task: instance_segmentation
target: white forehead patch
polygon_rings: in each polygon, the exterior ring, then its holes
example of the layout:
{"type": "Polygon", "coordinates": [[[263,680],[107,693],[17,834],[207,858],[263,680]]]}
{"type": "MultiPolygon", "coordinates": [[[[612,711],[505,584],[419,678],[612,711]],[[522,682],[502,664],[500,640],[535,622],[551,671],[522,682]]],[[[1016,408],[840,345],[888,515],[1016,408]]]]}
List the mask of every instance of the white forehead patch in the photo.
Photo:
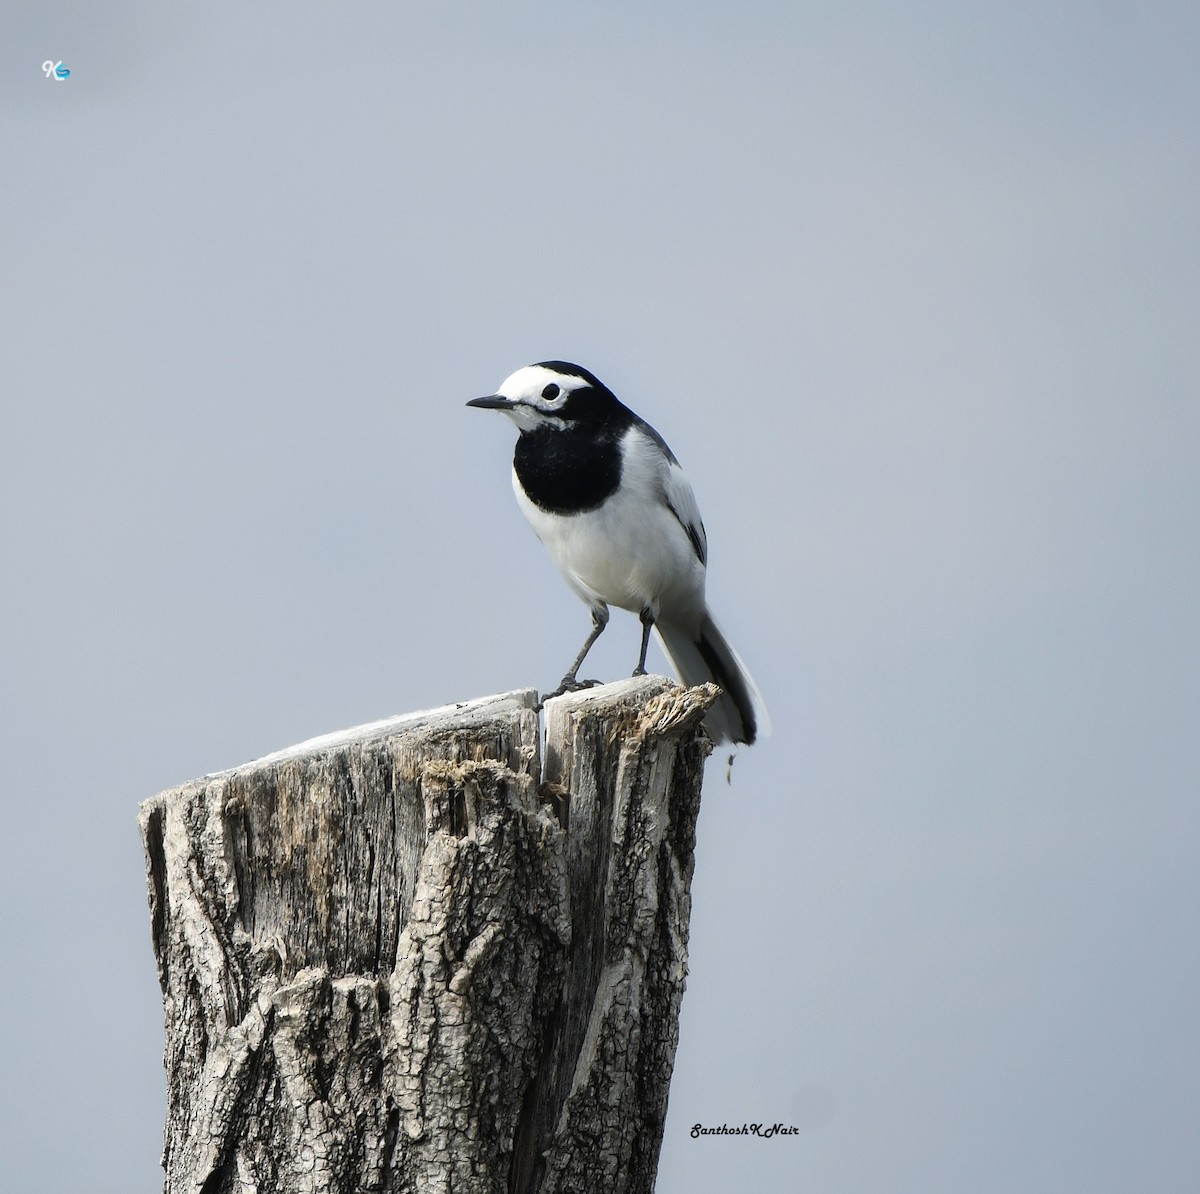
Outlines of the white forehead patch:
{"type": "Polygon", "coordinates": [[[511,400],[525,402],[547,411],[555,410],[562,406],[571,391],[587,384],[584,379],[574,376],[566,376],[542,365],[531,365],[519,369],[506,378],[496,393],[511,400]],[[551,398],[543,397],[543,391],[550,385],[558,386],[558,393],[551,398]]]}

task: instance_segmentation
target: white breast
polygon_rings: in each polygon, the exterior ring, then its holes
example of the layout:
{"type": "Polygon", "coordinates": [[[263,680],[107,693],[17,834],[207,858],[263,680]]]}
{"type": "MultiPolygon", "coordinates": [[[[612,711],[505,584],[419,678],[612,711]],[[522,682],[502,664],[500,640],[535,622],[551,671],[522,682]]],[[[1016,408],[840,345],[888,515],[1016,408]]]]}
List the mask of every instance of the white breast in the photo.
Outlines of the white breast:
{"type": "Polygon", "coordinates": [[[664,498],[667,461],[656,445],[635,427],[625,434],[622,486],[598,509],[575,515],[552,514],[538,508],[525,494],[514,471],[513,484],[519,506],[569,585],[588,605],[609,604],[637,613],[648,606],[654,615],[697,633],[704,611],[704,569],[687,534],[664,498]]]}

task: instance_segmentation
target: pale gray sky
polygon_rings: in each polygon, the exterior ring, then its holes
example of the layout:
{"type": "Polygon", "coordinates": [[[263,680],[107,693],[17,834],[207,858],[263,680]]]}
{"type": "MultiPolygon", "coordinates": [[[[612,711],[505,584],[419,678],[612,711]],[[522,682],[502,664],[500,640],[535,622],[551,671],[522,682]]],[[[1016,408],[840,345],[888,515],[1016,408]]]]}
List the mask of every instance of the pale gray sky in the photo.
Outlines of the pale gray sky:
{"type": "MultiPolygon", "coordinates": [[[[8,14],[0,61],[3,132],[0,732],[8,788],[0,874],[0,1168],[12,1190],[131,1193],[160,1187],[161,1021],[134,818],[138,801],[162,788],[338,727],[496,691],[557,682],[588,624],[519,515],[508,484],[512,429],[462,407],[524,362],[558,356],[589,366],[665,435],[691,475],[710,535],[710,600],[768,697],[776,735],[738,758],[732,788],[713,766],[700,825],[689,981],[659,1191],[869,1194],[1111,1194],[1192,1191],[1200,1164],[1198,677],[1200,373],[1200,9],[1188,3],[325,4],[266,1],[243,7],[45,4],[8,14]],[[690,1139],[692,1123],[795,1122],[803,1134],[769,1141],[690,1139]],[[72,69],[62,84],[41,74],[47,57],[72,69]]],[[[589,670],[623,676],[636,657],[637,621],[615,615],[589,670]]]]}

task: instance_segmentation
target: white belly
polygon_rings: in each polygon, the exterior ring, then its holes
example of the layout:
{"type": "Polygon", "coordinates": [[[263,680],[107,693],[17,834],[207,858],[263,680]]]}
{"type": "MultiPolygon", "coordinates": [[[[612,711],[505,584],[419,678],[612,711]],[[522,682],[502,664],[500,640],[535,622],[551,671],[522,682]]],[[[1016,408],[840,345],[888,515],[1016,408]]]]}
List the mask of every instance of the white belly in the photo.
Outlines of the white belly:
{"type": "Polygon", "coordinates": [[[526,497],[514,473],[513,484],[519,506],[569,585],[588,605],[609,604],[637,613],[648,607],[654,615],[698,633],[704,610],[704,568],[680,522],[669,508],[659,502],[633,499],[621,490],[596,510],[574,515],[548,514],[526,497]]]}

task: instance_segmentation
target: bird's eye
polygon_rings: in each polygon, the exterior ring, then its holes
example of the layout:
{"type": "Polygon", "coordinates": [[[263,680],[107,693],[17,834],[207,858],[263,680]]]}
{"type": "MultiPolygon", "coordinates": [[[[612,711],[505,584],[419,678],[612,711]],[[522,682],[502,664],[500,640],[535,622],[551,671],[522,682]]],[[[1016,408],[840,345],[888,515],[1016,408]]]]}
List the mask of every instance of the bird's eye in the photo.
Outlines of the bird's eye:
{"type": "Polygon", "coordinates": [[[560,392],[560,387],[555,383],[548,383],[540,393],[543,398],[552,400],[558,396],[560,392]]]}

